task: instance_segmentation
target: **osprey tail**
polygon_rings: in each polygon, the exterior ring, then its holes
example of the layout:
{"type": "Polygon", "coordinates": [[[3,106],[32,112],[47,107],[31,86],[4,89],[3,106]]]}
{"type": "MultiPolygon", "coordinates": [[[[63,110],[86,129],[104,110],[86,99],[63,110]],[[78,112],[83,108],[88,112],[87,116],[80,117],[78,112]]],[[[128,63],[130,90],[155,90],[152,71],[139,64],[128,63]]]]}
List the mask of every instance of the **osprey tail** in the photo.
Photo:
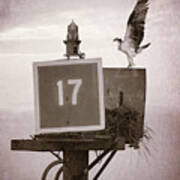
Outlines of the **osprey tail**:
{"type": "Polygon", "coordinates": [[[143,49],[145,49],[151,45],[151,43],[147,43],[149,44],[146,44],[140,47],[137,51],[137,53],[141,53],[143,49]]]}

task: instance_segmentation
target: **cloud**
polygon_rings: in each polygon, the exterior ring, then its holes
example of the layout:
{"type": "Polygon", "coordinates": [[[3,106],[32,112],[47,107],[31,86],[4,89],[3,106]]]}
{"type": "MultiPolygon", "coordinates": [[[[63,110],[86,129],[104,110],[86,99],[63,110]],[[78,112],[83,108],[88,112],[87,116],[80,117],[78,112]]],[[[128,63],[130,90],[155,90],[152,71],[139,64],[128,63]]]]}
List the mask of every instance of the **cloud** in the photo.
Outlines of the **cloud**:
{"type": "Polygon", "coordinates": [[[57,13],[48,17],[49,21],[46,23],[38,20],[34,20],[32,24],[30,25],[25,24],[20,26],[16,26],[5,31],[0,32],[0,40],[21,40],[46,39],[65,38],[67,31],[67,26],[73,18],[79,27],[80,35],[84,36],[89,39],[98,39],[96,38],[102,39],[111,36],[115,36],[112,34],[119,34],[125,30],[126,26],[126,21],[123,15],[119,16],[117,12],[112,11],[112,9],[106,8],[97,9],[93,8],[89,8],[85,10],[83,9],[77,11],[75,10],[61,12],[57,12],[57,13]],[[119,27],[123,27],[120,30],[119,27]]]}
{"type": "Polygon", "coordinates": [[[76,18],[76,15],[80,14],[83,16],[77,16],[83,18],[85,14],[88,14],[89,8],[93,10],[92,16],[88,18],[91,18],[97,17],[101,16],[101,18],[115,12],[120,13],[125,12],[126,7],[132,8],[133,5],[131,0],[127,0],[127,2],[115,0],[110,1],[108,0],[93,0],[89,1],[79,0],[73,1],[69,0],[63,1],[65,0],[38,0],[34,1],[30,0],[1,0],[0,5],[0,10],[1,8],[0,15],[1,20],[0,23],[0,31],[4,31],[21,25],[26,26],[30,26],[42,24],[49,24],[60,23],[64,20],[70,18],[76,18]],[[100,13],[101,9],[106,9],[105,12],[100,13]],[[84,11],[85,13],[80,13],[84,11]]]}
{"type": "Polygon", "coordinates": [[[8,31],[7,31],[0,33],[0,39],[1,41],[6,40],[25,40],[42,39],[48,39],[59,38],[59,34],[61,34],[65,32],[61,29],[60,29],[58,25],[49,25],[47,26],[38,26],[33,28],[21,27],[17,27],[8,31]]]}
{"type": "MultiPolygon", "coordinates": [[[[70,0],[39,0],[34,1],[30,0],[0,0],[0,31],[4,31],[5,30],[22,25],[27,25],[27,26],[35,24],[37,25],[43,23],[41,24],[57,23],[61,23],[62,19],[66,19],[67,20],[70,15],[73,15],[83,11],[85,12],[89,9],[93,9],[94,14],[90,18],[101,16],[102,20],[104,16],[110,15],[114,13],[118,14],[120,18],[122,15],[126,15],[127,19],[133,8],[136,2],[137,1],[127,0],[126,2],[117,0],[93,0],[89,1],[79,0],[74,1],[70,0]],[[98,12],[105,7],[106,12],[98,12]],[[64,13],[68,16],[64,16],[63,14],[64,13]],[[56,19],[59,18],[59,22],[58,19],[56,19]]],[[[164,0],[154,1],[150,0],[150,7],[153,13],[161,10],[166,11],[168,7],[174,10],[178,11],[180,3],[179,0],[164,0]]],[[[80,17],[83,18],[83,16],[80,17]]],[[[75,17],[70,17],[73,18],[75,17]]]]}
{"type": "Polygon", "coordinates": [[[18,26],[22,24],[28,24],[30,21],[30,23],[36,20],[43,20],[41,21],[48,19],[49,13],[55,13],[59,8],[62,12],[66,3],[62,3],[62,1],[54,0],[54,2],[47,0],[43,0],[43,2],[39,0],[34,1],[28,0],[1,0],[0,5],[0,16],[1,20],[0,25],[0,29],[1,31],[9,29],[13,27],[18,26]]]}

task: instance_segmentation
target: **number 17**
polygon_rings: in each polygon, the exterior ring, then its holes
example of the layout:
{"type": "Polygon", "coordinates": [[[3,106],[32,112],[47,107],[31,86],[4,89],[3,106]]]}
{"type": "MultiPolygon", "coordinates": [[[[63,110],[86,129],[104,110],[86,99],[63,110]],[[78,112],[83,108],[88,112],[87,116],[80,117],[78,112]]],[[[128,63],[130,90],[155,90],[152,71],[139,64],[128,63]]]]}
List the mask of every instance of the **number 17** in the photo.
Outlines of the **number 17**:
{"type": "MultiPolygon", "coordinates": [[[[68,79],[67,82],[68,85],[74,85],[73,91],[72,94],[72,105],[77,105],[77,98],[79,91],[80,88],[82,84],[82,79],[68,79]]],[[[64,95],[63,86],[63,82],[64,81],[60,80],[57,82],[58,90],[58,104],[59,106],[63,106],[64,104],[64,95]]]]}

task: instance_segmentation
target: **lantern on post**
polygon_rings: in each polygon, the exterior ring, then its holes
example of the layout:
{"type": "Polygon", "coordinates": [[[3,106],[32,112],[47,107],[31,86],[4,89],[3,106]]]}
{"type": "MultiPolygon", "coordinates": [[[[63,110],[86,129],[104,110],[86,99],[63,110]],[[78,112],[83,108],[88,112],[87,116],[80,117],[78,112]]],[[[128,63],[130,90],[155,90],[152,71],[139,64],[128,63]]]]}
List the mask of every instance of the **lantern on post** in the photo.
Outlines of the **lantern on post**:
{"type": "Polygon", "coordinates": [[[77,56],[82,59],[84,59],[85,55],[85,53],[80,52],[79,47],[79,46],[81,42],[81,40],[79,40],[78,29],[78,27],[72,19],[72,21],[70,25],[68,25],[68,29],[67,40],[64,40],[64,42],[66,45],[66,52],[65,56],[69,59],[70,59],[70,56],[77,56]]]}

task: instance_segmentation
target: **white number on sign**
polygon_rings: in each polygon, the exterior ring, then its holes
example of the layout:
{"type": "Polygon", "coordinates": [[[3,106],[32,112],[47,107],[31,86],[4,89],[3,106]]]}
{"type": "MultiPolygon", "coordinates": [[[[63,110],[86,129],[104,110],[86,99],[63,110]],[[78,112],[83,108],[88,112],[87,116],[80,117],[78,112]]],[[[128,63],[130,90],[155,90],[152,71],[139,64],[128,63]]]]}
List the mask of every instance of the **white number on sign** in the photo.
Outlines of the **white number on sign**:
{"type": "Polygon", "coordinates": [[[63,80],[62,82],[61,80],[57,82],[58,90],[58,102],[59,106],[63,106],[64,104],[64,102],[63,93],[64,95],[63,90],[63,80]]]}
{"type": "MultiPolygon", "coordinates": [[[[77,105],[77,98],[80,87],[82,84],[82,79],[69,79],[67,82],[68,85],[74,85],[74,86],[72,94],[72,105],[77,105]]],[[[60,80],[57,82],[58,90],[58,102],[59,106],[63,106],[64,104],[64,95],[63,86],[63,82],[64,81],[60,80]]]]}
{"type": "Polygon", "coordinates": [[[69,79],[68,82],[69,85],[74,85],[72,96],[72,105],[77,105],[77,97],[80,87],[82,83],[82,79],[69,79]]]}

